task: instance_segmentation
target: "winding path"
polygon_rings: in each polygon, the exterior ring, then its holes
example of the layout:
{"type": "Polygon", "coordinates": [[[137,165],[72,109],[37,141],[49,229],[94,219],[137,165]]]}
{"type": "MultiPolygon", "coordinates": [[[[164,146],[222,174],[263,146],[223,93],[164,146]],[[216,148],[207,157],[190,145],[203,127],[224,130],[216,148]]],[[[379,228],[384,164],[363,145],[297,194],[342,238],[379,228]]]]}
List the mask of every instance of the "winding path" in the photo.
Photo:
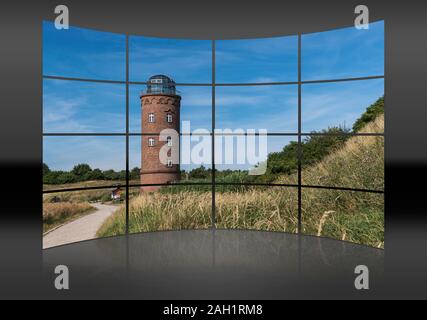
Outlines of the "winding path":
{"type": "Polygon", "coordinates": [[[93,213],[84,216],[61,226],[49,232],[43,236],[43,249],[64,244],[96,238],[96,233],[106,219],[111,215],[119,208],[118,206],[101,204],[92,204],[97,210],[93,213]]]}

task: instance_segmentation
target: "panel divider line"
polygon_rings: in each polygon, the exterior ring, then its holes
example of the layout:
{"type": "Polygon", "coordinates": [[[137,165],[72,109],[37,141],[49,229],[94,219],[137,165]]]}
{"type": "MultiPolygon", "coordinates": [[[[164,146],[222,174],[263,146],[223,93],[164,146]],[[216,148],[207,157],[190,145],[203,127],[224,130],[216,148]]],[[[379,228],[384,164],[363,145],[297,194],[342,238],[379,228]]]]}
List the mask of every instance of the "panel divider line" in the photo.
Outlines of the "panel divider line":
{"type": "Polygon", "coordinates": [[[47,75],[43,75],[43,79],[59,80],[70,81],[90,82],[99,83],[121,84],[125,84],[126,82],[127,81],[117,80],[107,80],[99,79],[81,78],[71,77],[57,76],[47,75]]]}
{"type": "Polygon", "coordinates": [[[386,77],[383,75],[377,75],[373,76],[358,77],[348,78],[343,78],[319,80],[309,80],[301,81],[302,84],[307,84],[326,83],[331,83],[342,82],[355,81],[372,80],[379,79],[383,79],[386,77]]]}
{"type": "Polygon", "coordinates": [[[211,184],[212,190],[212,208],[211,212],[212,218],[211,216],[212,229],[215,230],[216,226],[216,201],[215,197],[216,189],[216,178],[215,169],[216,171],[215,162],[215,125],[216,127],[215,118],[216,113],[215,108],[215,93],[216,95],[215,86],[215,49],[216,51],[215,42],[215,38],[212,41],[212,98],[212,104],[211,108],[212,114],[212,126],[211,151],[212,161],[211,159],[212,165],[212,186],[211,184]]]}
{"type": "Polygon", "coordinates": [[[43,136],[78,136],[76,137],[81,136],[126,136],[126,133],[94,133],[96,132],[90,133],[91,132],[86,133],[82,132],[76,133],[64,133],[58,132],[60,133],[43,133],[43,136]]]}
{"type": "Polygon", "coordinates": [[[126,192],[125,206],[126,216],[126,235],[130,234],[129,233],[129,36],[130,35],[126,34],[126,188],[125,186],[126,192]]]}
{"type": "Polygon", "coordinates": [[[302,142],[301,137],[302,127],[301,129],[302,123],[301,97],[301,85],[302,87],[301,80],[301,35],[299,32],[298,37],[298,149],[297,147],[298,153],[298,230],[297,228],[298,234],[302,234],[302,186],[301,188],[302,182],[302,166],[301,162],[302,154],[302,148],[301,144],[302,142]]]}
{"type": "Polygon", "coordinates": [[[298,225],[297,229],[298,243],[298,280],[301,281],[302,267],[302,243],[301,239],[302,229],[302,186],[302,166],[301,162],[302,154],[302,148],[301,144],[302,142],[301,138],[302,126],[302,110],[301,97],[302,86],[301,79],[302,81],[301,72],[301,33],[298,33],[298,146],[297,150],[298,172],[298,225]]]}
{"type": "MultiPolygon", "coordinates": [[[[363,189],[346,187],[332,186],[310,185],[303,185],[302,183],[301,188],[321,189],[332,190],[355,192],[374,193],[379,194],[383,194],[386,192],[383,190],[367,189],[363,189]]],[[[262,183],[255,183],[223,182],[219,182],[214,185],[233,186],[252,186],[275,187],[284,187],[297,188],[300,186],[297,184],[284,184],[262,183]]],[[[43,190],[42,193],[45,194],[88,190],[95,190],[110,189],[116,187],[116,184],[110,185],[88,187],[69,188],[57,189],[43,190]]],[[[198,182],[196,183],[183,183],[169,184],[165,183],[151,184],[133,184],[129,183],[129,187],[159,186],[207,186],[205,185],[211,186],[213,182],[198,182]]]]}
{"type": "MultiPolygon", "coordinates": [[[[144,81],[130,81],[101,79],[81,78],[75,77],[71,77],[48,75],[43,75],[42,79],[58,80],[73,81],[106,83],[115,84],[124,84],[128,83],[132,85],[145,85],[148,83],[144,81]]],[[[310,80],[306,80],[300,82],[303,84],[330,83],[340,82],[357,81],[380,79],[384,79],[386,75],[373,75],[375,76],[356,77],[344,78],[328,79],[310,80]]],[[[248,83],[217,83],[216,86],[259,86],[282,85],[297,85],[300,83],[298,81],[290,82],[270,82],[248,83]]],[[[208,87],[213,84],[207,83],[176,83],[175,86],[204,86],[208,87]]]]}
{"type": "MultiPolygon", "coordinates": [[[[128,135],[131,136],[155,136],[161,133],[139,133],[133,132],[125,133],[127,132],[119,133],[106,133],[86,132],[88,133],[80,132],[73,133],[71,132],[68,133],[64,132],[59,132],[55,133],[42,133],[43,136],[82,136],[124,136],[128,135]]],[[[274,136],[297,136],[300,134],[298,132],[292,133],[294,132],[285,133],[287,132],[271,132],[263,133],[255,132],[251,133],[245,132],[243,133],[239,132],[231,133],[223,132],[221,133],[216,133],[215,136],[257,136],[261,135],[274,136]]],[[[300,136],[350,136],[348,137],[357,136],[376,136],[383,137],[386,135],[383,133],[354,133],[350,132],[348,133],[334,133],[314,132],[306,133],[302,132],[300,136]]],[[[196,133],[192,132],[186,133],[177,133],[181,136],[209,136],[213,133],[196,133]]]]}

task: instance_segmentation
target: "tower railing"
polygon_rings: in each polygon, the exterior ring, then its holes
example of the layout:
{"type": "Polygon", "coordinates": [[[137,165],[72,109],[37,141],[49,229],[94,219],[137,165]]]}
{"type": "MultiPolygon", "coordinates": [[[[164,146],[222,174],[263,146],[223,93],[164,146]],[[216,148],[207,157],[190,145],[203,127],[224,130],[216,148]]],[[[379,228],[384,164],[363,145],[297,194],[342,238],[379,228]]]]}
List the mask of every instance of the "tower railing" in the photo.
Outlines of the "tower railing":
{"type": "Polygon", "coordinates": [[[140,91],[140,95],[151,94],[162,94],[179,95],[182,93],[174,87],[157,86],[153,86],[148,88],[147,88],[140,91]]]}

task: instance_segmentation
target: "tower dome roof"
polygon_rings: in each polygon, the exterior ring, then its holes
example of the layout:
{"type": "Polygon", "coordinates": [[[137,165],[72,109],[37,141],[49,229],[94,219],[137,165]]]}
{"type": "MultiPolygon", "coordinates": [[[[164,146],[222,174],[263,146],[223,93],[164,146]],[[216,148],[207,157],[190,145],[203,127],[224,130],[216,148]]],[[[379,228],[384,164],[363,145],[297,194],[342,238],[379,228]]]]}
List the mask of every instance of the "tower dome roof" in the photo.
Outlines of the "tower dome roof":
{"type": "Polygon", "coordinates": [[[154,75],[149,78],[148,82],[151,82],[153,80],[155,81],[160,80],[164,82],[171,83],[175,83],[171,78],[165,75],[161,74],[156,74],[158,75],[154,75]]]}
{"type": "Polygon", "coordinates": [[[165,75],[159,74],[158,75],[154,75],[149,78],[147,82],[147,86],[146,93],[149,94],[171,94],[175,95],[176,94],[176,90],[175,83],[171,78],[165,75]]]}

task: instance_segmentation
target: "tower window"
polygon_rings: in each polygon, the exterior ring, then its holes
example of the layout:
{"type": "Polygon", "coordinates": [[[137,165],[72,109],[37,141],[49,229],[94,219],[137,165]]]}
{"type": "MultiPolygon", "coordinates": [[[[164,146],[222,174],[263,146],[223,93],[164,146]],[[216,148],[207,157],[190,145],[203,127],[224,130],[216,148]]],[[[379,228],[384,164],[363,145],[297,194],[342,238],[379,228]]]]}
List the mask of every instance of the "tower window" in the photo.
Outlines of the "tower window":
{"type": "Polygon", "coordinates": [[[172,161],[173,160],[169,159],[167,161],[167,167],[172,167],[172,161]]]}
{"type": "Polygon", "coordinates": [[[155,145],[155,139],[153,138],[149,138],[148,141],[148,145],[151,147],[155,145]]]}
{"type": "Polygon", "coordinates": [[[150,123],[154,123],[155,121],[155,117],[154,113],[149,113],[148,118],[148,122],[150,123]]]}
{"type": "Polygon", "coordinates": [[[169,135],[167,138],[167,146],[172,146],[172,139],[169,135]]]}
{"type": "Polygon", "coordinates": [[[167,116],[167,122],[170,123],[172,122],[172,114],[168,113],[167,116]]]}

